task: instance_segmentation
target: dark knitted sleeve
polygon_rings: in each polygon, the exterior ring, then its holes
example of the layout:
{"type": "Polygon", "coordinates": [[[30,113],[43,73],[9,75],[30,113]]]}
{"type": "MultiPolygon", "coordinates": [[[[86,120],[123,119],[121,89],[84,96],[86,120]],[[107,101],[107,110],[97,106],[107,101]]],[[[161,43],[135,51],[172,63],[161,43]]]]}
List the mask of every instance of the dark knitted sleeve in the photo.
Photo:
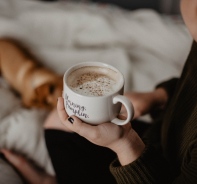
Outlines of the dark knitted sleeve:
{"type": "Polygon", "coordinates": [[[125,166],[121,166],[117,158],[112,164],[111,162],[110,169],[111,173],[112,173],[116,180],[118,184],[139,183],[145,183],[158,184],[167,183],[171,180],[171,176],[170,172],[169,167],[166,160],[162,157],[161,153],[158,151],[152,146],[146,146],[145,150],[141,156],[135,161],[125,166]]]}
{"type": "Polygon", "coordinates": [[[121,166],[117,158],[116,160],[115,160],[111,163],[110,168],[111,173],[112,173],[116,180],[117,184],[141,183],[148,184],[148,183],[153,184],[171,184],[169,183],[178,184],[196,184],[197,182],[197,173],[196,175],[197,167],[197,144],[194,144],[191,149],[190,151],[183,161],[183,163],[181,167],[181,171],[180,175],[176,176],[176,177],[172,175],[173,171],[171,171],[167,161],[165,160],[160,151],[159,151],[152,146],[147,146],[143,154],[135,161],[125,166],[121,166]]]}
{"type": "Polygon", "coordinates": [[[191,144],[190,149],[189,151],[188,149],[188,154],[184,157],[182,166],[181,167],[181,174],[177,177],[174,179],[172,183],[179,184],[196,184],[197,182],[197,139],[191,144]]]}
{"type": "Polygon", "coordinates": [[[174,93],[178,80],[178,78],[173,78],[167,81],[165,81],[157,85],[156,88],[164,88],[166,91],[168,95],[169,101],[171,99],[174,93]]]}

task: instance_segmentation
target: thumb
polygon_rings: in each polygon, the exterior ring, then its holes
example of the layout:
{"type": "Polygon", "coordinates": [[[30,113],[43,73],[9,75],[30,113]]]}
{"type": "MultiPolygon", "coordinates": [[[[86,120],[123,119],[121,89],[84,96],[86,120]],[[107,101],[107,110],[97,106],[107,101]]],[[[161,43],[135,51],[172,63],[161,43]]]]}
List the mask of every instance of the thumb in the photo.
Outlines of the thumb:
{"type": "Polygon", "coordinates": [[[85,122],[84,124],[80,119],[73,115],[73,116],[68,117],[65,121],[62,121],[62,124],[71,130],[79,134],[81,134],[81,131],[84,126],[85,126],[85,122]]]}
{"type": "Polygon", "coordinates": [[[96,134],[97,136],[99,129],[99,125],[97,126],[98,125],[93,125],[86,123],[82,121],[78,118],[75,116],[70,116],[67,120],[63,122],[63,124],[73,131],[92,142],[92,141],[95,137],[96,134]]]}

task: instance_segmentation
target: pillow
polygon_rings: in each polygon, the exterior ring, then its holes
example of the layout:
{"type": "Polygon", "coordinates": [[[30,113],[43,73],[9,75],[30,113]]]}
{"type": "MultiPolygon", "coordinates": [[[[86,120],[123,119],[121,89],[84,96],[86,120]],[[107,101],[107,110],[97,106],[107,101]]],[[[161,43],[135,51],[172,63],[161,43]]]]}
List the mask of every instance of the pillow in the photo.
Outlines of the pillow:
{"type": "Polygon", "coordinates": [[[35,109],[27,109],[21,106],[20,98],[15,95],[12,90],[8,88],[9,87],[4,85],[1,78],[0,83],[0,94],[1,98],[0,105],[0,148],[6,148],[17,152],[25,156],[35,162],[39,166],[46,170],[50,174],[54,174],[50,158],[47,151],[44,138],[43,123],[46,117],[48,112],[43,110],[35,109]]]}

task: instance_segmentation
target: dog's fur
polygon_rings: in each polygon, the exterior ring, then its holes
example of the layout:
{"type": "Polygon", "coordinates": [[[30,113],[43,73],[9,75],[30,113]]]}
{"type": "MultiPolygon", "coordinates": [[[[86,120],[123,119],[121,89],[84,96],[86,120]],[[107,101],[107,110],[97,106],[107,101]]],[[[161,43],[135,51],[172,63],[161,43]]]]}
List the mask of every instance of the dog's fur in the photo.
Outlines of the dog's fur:
{"type": "Polygon", "coordinates": [[[62,96],[63,85],[62,76],[57,74],[51,70],[41,65],[35,57],[19,42],[15,40],[7,38],[2,38],[0,41],[0,68],[1,74],[7,81],[14,90],[18,92],[22,99],[23,104],[27,107],[36,107],[40,108],[51,109],[55,107],[57,102],[57,97],[62,96]]]}

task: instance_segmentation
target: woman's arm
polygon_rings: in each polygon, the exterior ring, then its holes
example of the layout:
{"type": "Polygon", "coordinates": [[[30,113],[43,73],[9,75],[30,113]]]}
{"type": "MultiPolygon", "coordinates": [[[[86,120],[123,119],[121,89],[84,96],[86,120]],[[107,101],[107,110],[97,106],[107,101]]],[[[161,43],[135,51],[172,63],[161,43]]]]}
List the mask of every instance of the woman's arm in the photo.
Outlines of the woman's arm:
{"type": "MultiPolygon", "coordinates": [[[[166,176],[166,172],[163,173],[159,171],[160,167],[166,168],[168,167],[163,167],[166,162],[165,160],[160,159],[161,155],[156,153],[153,149],[148,146],[147,147],[138,135],[132,128],[130,123],[123,126],[119,126],[109,122],[100,124],[95,126],[96,125],[91,125],[83,122],[75,116],[68,117],[68,116],[64,108],[63,98],[60,97],[58,100],[57,110],[62,124],[71,130],[75,132],[88,140],[93,143],[97,145],[109,148],[114,151],[117,155],[118,159],[115,165],[111,166],[111,171],[117,181],[119,177],[125,178],[126,183],[133,180],[129,180],[135,177],[136,182],[141,181],[146,177],[151,177],[150,181],[161,181],[160,178],[164,179],[163,174],[166,176]],[[159,172],[159,174],[153,174],[154,171],[159,172]],[[144,176],[140,176],[141,170],[144,176]],[[133,175],[137,174],[138,179],[133,175]],[[128,174],[126,171],[128,168],[128,174]],[[140,171],[136,171],[137,168],[140,171]],[[121,175],[116,175],[119,173],[121,175]],[[159,176],[159,179],[156,177],[159,176]]],[[[168,168],[167,172],[170,170],[168,168]]]]}
{"type": "Polygon", "coordinates": [[[72,131],[73,131],[84,137],[94,144],[101,146],[106,147],[114,151],[117,155],[122,165],[125,165],[135,160],[140,156],[143,151],[145,147],[145,145],[141,139],[138,135],[132,128],[131,124],[129,123],[123,126],[118,126],[110,122],[104,123],[97,125],[98,126],[88,124],[81,121],[81,120],[74,116],[68,117],[64,107],[63,98],[59,96],[57,107],[58,114],[63,125],[65,126],[72,131]]]}

